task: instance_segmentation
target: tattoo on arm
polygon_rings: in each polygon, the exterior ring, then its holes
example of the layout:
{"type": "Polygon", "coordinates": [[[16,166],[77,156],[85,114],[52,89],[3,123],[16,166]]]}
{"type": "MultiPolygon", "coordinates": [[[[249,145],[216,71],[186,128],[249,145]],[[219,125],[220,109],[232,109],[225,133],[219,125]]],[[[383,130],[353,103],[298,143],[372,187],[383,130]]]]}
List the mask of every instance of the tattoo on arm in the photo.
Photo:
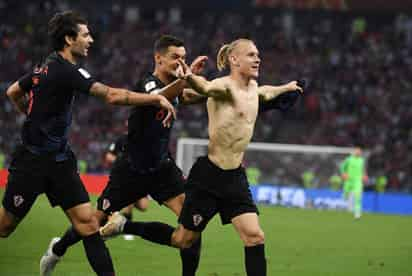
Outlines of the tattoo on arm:
{"type": "Polygon", "coordinates": [[[107,98],[107,97],[110,93],[110,87],[98,82],[96,82],[91,86],[90,91],[91,95],[96,96],[103,99],[107,98]]]}

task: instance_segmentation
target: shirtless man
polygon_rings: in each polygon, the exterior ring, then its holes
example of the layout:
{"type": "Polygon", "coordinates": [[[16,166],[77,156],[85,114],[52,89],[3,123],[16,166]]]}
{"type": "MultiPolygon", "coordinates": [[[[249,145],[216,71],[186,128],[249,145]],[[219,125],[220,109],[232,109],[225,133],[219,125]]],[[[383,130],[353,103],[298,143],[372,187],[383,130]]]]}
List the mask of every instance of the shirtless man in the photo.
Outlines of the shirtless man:
{"type": "Polygon", "coordinates": [[[147,237],[151,231],[153,236],[163,237],[160,241],[152,240],[159,243],[180,248],[187,248],[200,237],[201,233],[215,214],[219,213],[223,224],[232,223],[244,244],[245,248],[245,265],[248,276],[266,276],[266,263],[264,249],[264,233],[259,225],[258,210],[253,201],[244,169],[241,165],[245,151],[252,137],[259,106],[259,101],[268,101],[286,92],[298,90],[302,91],[295,81],[279,86],[258,86],[257,80],[260,62],[259,53],[255,45],[251,40],[239,39],[221,47],[217,57],[217,63],[219,71],[229,66],[230,75],[210,81],[193,74],[188,66],[181,59],[182,72],[181,76],[196,92],[207,97],[207,107],[209,119],[209,135],[208,156],[198,158],[191,170],[185,188],[186,198],[179,219],[179,226],[175,229],[163,225],[157,229],[147,229],[143,231],[147,237]]]}

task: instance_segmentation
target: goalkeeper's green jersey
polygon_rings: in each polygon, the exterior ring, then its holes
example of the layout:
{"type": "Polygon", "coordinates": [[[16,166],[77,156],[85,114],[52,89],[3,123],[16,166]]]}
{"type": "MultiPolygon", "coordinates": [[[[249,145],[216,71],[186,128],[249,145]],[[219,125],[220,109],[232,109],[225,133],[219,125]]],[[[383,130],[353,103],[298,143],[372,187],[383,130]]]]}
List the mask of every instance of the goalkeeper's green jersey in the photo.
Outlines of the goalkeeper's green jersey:
{"type": "Polygon", "coordinates": [[[364,168],[365,162],[363,157],[359,156],[351,155],[344,160],[340,167],[340,169],[341,173],[345,173],[348,175],[348,179],[344,182],[347,182],[355,184],[362,184],[362,180],[364,173],[364,168]]]}

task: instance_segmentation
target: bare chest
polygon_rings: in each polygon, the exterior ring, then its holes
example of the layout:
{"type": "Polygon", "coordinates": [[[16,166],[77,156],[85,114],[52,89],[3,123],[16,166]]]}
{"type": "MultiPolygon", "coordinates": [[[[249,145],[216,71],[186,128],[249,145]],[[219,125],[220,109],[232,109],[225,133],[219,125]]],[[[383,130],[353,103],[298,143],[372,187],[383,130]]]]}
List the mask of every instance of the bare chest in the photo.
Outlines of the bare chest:
{"type": "Polygon", "coordinates": [[[257,93],[251,92],[245,92],[241,91],[234,96],[233,107],[233,115],[242,121],[244,120],[245,121],[249,124],[253,124],[255,123],[258,111],[258,97],[257,93]]]}

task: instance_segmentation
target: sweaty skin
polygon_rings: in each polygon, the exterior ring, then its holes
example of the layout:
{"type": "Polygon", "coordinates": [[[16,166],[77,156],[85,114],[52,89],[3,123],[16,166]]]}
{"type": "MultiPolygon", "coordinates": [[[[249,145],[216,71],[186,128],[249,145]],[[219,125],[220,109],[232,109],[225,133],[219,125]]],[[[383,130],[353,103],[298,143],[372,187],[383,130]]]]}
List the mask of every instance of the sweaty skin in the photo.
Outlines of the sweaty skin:
{"type": "Polygon", "coordinates": [[[260,61],[259,52],[254,43],[248,40],[239,40],[239,42],[228,57],[232,62],[230,75],[224,77],[215,79],[209,82],[203,78],[193,74],[183,60],[179,60],[182,70],[182,75],[193,89],[201,95],[208,97],[207,106],[209,121],[208,129],[209,135],[208,155],[209,159],[219,167],[224,170],[237,168],[241,165],[244,153],[253,135],[254,128],[258,112],[259,100],[264,101],[272,99],[285,92],[298,90],[302,92],[302,88],[298,86],[296,80],[280,86],[271,86],[269,85],[259,86],[256,80],[258,76],[260,61]]]}
{"type": "Polygon", "coordinates": [[[229,77],[225,77],[221,79],[223,85],[227,87],[232,98],[224,101],[209,96],[207,104],[209,123],[209,135],[208,156],[211,161],[223,169],[234,169],[240,166],[245,151],[252,137],[257,116],[259,100],[256,81],[251,80],[247,88],[239,88],[233,80],[229,77]]]}

